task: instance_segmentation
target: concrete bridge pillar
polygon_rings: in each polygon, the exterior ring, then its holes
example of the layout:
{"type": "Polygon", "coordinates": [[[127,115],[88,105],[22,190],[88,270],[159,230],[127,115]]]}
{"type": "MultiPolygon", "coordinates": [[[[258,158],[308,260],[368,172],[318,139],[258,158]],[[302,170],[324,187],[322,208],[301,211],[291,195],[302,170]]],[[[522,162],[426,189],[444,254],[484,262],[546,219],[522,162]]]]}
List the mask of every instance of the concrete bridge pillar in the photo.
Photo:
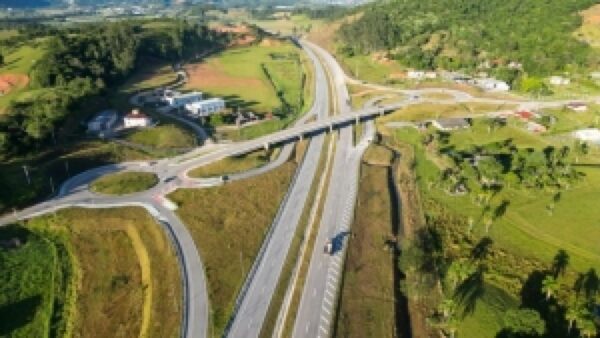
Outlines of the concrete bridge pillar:
{"type": "Polygon", "coordinates": [[[269,143],[267,142],[266,141],[263,145],[265,151],[268,151],[269,149],[269,143]]]}
{"type": "Polygon", "coordinates": [[[385,112],[384,108],[383,110],[382,108],[379,112],[380,117],[381,116],[384,116],[385,112]]]}
{"type": "Polygon", "coordinates": [[[358,115],[356,115],[355,119],[355,123],[357,126],[360,122],[360,116],[358,115]]]}
{"type": "Polygon", "coordinates": [[[329,124],[329,132],[332,132],[333,130],[333,124],[329,124]]]}
{"type": "Polygon", "coordinates": [[[303,139],[303,134],[301,133],[298,135],[299,141],[302,141],[303,139]]]}

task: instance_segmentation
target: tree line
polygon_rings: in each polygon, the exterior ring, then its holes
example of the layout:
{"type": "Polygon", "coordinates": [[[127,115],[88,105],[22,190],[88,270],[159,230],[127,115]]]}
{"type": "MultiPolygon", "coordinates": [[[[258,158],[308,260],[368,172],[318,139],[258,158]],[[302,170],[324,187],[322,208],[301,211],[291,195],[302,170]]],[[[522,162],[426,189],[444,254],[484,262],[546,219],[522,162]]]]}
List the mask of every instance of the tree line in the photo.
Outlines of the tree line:
{"type": "Polygon", "coordinates": [[[573,68],[589,66],[596,58],[588,45],[575,39],[572,34],[582,23],[578,12],[596,3],[592,0],[574,0],[570,1],[556,0],[541,1],[531,0],[491,0],[487,1],[467,0],[424,1],[414,0],[393,0],[386,2],[378,2],[365,6],[361,17],[341,25],[338,35],[343,45],[341,51],[349,55],[369,53],[375,51],[388,51],[391,57],[410,67],[424,69],[475,70],[483,66],[496,76],[510,82],[515,82],[524,74],[543,76],[573,68]]]}
{"type": "Polygon", "coordinates": [[[103,24],[83,25],[55,32],[47,37],[45,45],[47,50],[42,58],[37,61],[30,71],[30,88],[36,89],[30,99],[11,103],[7,114],[3,115],[0,121],[0,157],[27,152],[40,147],[48,140],[54,137],[55,129],[70,116],[74,116],[78,108],[93,96],[105,94],[107,89],[120,84],[131,75],[141,57],[146,56],[158,57],[175,62],[194,55],[202,50],[214,48],[225,44],[227,36],[215,32],[202,25],[189,23],[182,20],[176,20],[158,29],[144,29],[141,21],[123,21],[103,24]]]}

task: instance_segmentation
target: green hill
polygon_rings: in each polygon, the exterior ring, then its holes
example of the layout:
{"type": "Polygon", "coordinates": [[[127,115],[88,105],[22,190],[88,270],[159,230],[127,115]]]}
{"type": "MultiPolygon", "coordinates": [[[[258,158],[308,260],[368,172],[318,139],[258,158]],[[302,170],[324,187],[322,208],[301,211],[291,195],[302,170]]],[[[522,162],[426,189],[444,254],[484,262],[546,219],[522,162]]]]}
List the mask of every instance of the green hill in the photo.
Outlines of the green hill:
{"type": "Polygon", "coordinates": [[[598,56],[593,54],[589,46],[575,38],[573,32],[581,26],[582,20],[579,12],[593,5],[594,0],[550,0],[546,1],[530,0],[452,0],[432,1],[410,0],[395,0],[386,2],[378,2],[365,6],[359,18],[343,25],[338,34],[343,46],[342,51],[348,54],[366,54],[376,51],[389,51],[390,57],[409,67],[431,69],[474,70],[483,66],[496,76],[512,82],[523,74],[543,76],[562,71],[573,71],[597,64],[598,56]],[[522,70],[515,69],[515,64],[522,64],[522,70]]]}

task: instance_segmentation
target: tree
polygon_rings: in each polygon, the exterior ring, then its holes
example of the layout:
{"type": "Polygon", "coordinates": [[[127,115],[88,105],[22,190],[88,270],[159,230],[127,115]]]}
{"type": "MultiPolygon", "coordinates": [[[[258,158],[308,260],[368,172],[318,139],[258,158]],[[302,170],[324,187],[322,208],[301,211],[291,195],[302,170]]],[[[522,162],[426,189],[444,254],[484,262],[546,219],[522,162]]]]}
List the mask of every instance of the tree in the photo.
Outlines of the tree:
{"type": "Polygon", "coordinates": [[[477,163],[477,167],[479,174],[480,178],[480,182],[485,185],[493,184],[497,182],[500,178],[502,174],[504,169],[501,163],[496,160],[495,158],[490,156],[482,159],[477,163]]]}
{"type": "Polygon", "coordinates": [[[514,310],[510,310],[506,312],[503,318],[504,329],[514,335],[521,335],[536,336],[543,335],[545,331],[545,323],[538,312],[532,309],[518,309],[514,310]]]}
{"type": "Polygon", "coordinates": [[[545,294],[546,295],[546,299],[549,300],[558,290],[560,285],[559,284],[553,276],[549,275],[547,276],[546,276],[542,282],[542,290],[545,294]]]}
{"type": "Polygon", "coordinates": [[[5,64],[4,55],[0,53],[0,66],[3,66],[5,64]]]}
{"type": "Polygon", "coordinates": [[[554,278],[558,278],[561,274],[562,276],[566,270],[566,269],[569,264],[569,258],[570,260],[568,253],[564,250],[560,249],[555,256],[553,260],[552,267],[554,278]]]}
{"type": "Polygon", "coordinates": [[[458,285],[468,278],[471,274],[475,272],[476,268],[473,264],[467,261],[455,261],[451,263],[451,264],[447,272],[447,278],[451,284],[452,290],[455,290],[458,285]]]}

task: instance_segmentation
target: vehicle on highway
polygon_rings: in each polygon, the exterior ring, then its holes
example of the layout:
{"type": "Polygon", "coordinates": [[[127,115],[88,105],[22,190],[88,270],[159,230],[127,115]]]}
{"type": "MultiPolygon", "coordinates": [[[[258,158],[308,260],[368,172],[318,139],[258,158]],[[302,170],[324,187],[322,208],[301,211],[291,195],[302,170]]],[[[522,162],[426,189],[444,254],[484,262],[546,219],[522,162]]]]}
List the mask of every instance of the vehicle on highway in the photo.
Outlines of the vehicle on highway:
{"type": "Polygon", "coordinates": [[[168,183],[173,181],[178,177],[174,176],[171,176],[166,178],[162,181],[165,183],[168,183]]]}
{"type": "Polygon", "coordinates": [[[329,239],[325,245],[324,249],[324,253],[330,255],[334,254],[333,253],[333,243],[331,239],[329,239]]]}

